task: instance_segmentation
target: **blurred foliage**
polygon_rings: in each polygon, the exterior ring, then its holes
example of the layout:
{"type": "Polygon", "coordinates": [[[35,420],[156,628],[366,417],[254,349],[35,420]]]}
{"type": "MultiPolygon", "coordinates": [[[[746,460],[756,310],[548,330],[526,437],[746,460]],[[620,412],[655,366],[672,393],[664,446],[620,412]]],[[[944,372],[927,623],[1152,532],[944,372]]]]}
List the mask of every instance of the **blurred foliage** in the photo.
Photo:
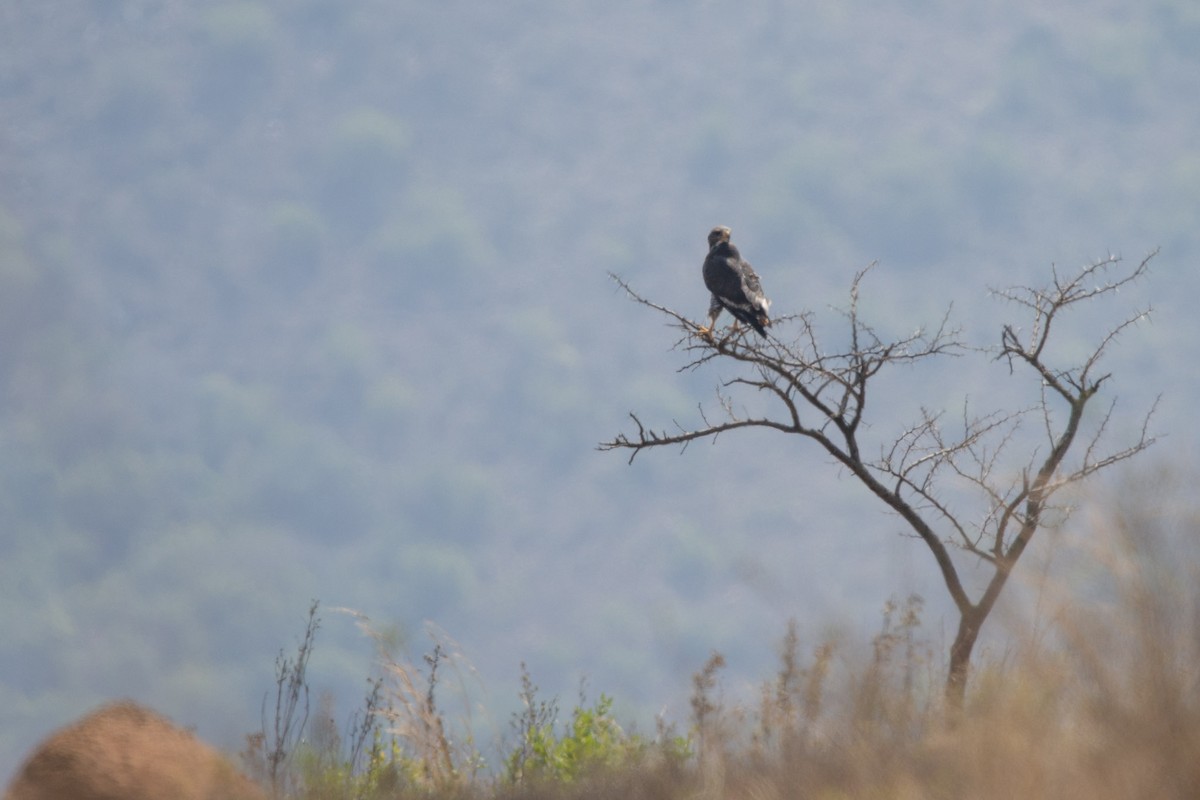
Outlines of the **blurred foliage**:
{"type": "Polygon", "coordinates": [[[571,719],[560,734],[555,731],[553,720],[530,726],[521,732],[524,737],[506,761],[506,778],[514,783],[543,781],[570,783],[592,773],[629,766],[637,762],[649,744],[637,736],[626,735],[612,716],[612,699],[602,694],[590,708],[582,698],[571,714],[571,719]]]}
{"type": "Polygon", "coordinates": [[[363,109],[348,114],[335,125],[324,159],[324,164],[320,174],[319,197],[325,214],[350,236],[362,236],[374,230],[384,219],[388,211],[404,194],[408,168],[409,139],[404,125],[387,113],[376,109],[363,109]]]}
{"type": "Polygon", "coordinates": [[[277,291],[296,294],[306,289],[318,275],[325,257],[324,248],[328,233],[323,219],[316,211],[297,203],[280,203],[270,213],[268,222],[269,230],[265,232],[264,258],[267,282],[277,291]]]}
{"type": "Polygon", "coordinates": [[[252,104],[261,100],[273,84],[273,72],[278,63],[276,46],[279,33],[271,10],[261,3],[242,2],[218,4],[198,13],[197,27],[203,46],[199,54],[194,92],[198,109],[214,119],[231,125],[242,115],[250,111],[252,104]]]}
{"type": "MultiPolygon", "coordinates": [[[[670,678],[655,647],[708,651],[707,636],[749,641],[761,603],[709,602],[704,620],[677,620],[664,646],[652,621],[675,618],[696,598],[739,590],[731,549],[744,543],[745,516],[714,489],[716,477],[737,483],[766,543],[806,541],[799,510],[825,491],[785,468],[787,453],[706,447],[631,470],[590,450],[634,406],[684,422],[713,390],[713,373],[671,374],[673,332],[643,323],[612,289],[605,270],[636,274],[656,298],[700,316],[708,300],[696,277],[707,227],[732,223],[781,310],[825,309],[853,270],[878,258],[893,276],[881,291],[883,324],[911,327],[919,299],[941,305],[942,291],[1063,260],[1082,261],[1101,247],[1164,248],[1164,263],[1189,264],[1200,249],[1195,146],[1198,13],[1184,0],[1082,11],[1026,3],[1003,10],[922,2],[832,5],[750,3],[733,18],[677,4],[523,5],[291,2],[158,3],[117,0],[96,4],[12,3],[0,12],[0,605],[7,613],[0,659],[0,706],[14,711],[0,731],[0,773],[30,736],[100,694],[143,690],[204,721],[258,701],[256,661],[293,603],[319,592],[415,620],[434,617],[491,645],[492,669],[513,663],[515,647],[607,657],[602,642],[563,642],[597,635],[616,574],[632,588],[622,629],[638,636],[613,654],[644,687],[670,678]],[[661,509],[685,517],[662,544],[661,509]]],[[[877,554],[867,533],[840,549],[854,587],[877,554]]],[[[1166,349],[1195,339],[1164,325],[1154,359],[1189,364],[1166,349]]],[[[810,568],[792,545],[767,555],[784,572],[810,568]]],[[[1189,297],[1193,273],[1176,270],[1171,296],[1189,297]]],[[[810,603],[815,581],[797,581],[788,603],[810,603]]],[[[358,679],[331,667],[330,683],[358,679]]],[[[956,385],[951,372],[927,384],[956,385]]]]}
{"type": "MultiPolygon", "coordinates": [[[[776,651],[775,671],[748,691],[728,691],[724,679],[726,656],[712,652],[692,677],[690,730],[682,736],[660,719],[653,739],[621,729],[608,694],[590,703],[583,693],[564,719],[557,698],[545,699],[522,662],[518,704],[496,769],[483,770],[482,756],[468,739],[469,761],[451,757],[452,733],[463,729],[434,699],[445,685],[438,668],[447,657],[439,644],[424,659],[424,671],[391,655],[384,668],[400,680],[368,682],[368,697],[341,734],[330,697],[323,697],[307,732],[285,754],[284,798],[426,798],[733,797],[749,796],[1050,798],[1083,793],[1090,797],[1191,797],[1199,774],[1200,689],[1197,685],[1196,503],[1190,501],[1165,518],[1154,500],[1179,478],[1159,472],[1124,484],[1137,494],[1104,505],[1073,563],[1106,573],[1100,584],[1062,582],[1043,597],[1051,612],[1006,649],[983,658],[965,713],[948,717],[942,705],[941,677],[919,595],[883,604],[881,627],[867,642],[831,633],[807,643],[794,620],[789,622],[776,651]]],[[[261,775],[265,737],[251,736],[243,760],[261,775]]]]}

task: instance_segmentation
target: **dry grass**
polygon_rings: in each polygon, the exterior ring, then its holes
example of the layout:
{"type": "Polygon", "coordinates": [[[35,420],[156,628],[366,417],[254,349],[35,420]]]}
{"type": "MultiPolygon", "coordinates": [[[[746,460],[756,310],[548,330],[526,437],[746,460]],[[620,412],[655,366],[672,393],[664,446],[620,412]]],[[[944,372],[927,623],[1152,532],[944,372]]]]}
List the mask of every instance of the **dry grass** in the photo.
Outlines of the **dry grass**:
{"type": "MultiPolygon", "coordinates": [[[[1058,554],[1071,568],[1049,572],[1035,635],[1014,631],[1017,643],[1001,658],[976,664],[963,714],[948,720],[942,701],[943,665],[923,637],[920,597],[886,606],[881,631],[859,652],[835,637],[805,645],[792,625],[780,644],[778,671],[761,685],[755,703],[732,706],[720,689],[724,658],[714,653],[692,679],[690,757],[652,742],[623,751],[635,754],[623,762],[583,772],[578,779],[548,781],[490,777],[473,769],[477,753],[454,748],[433,691],[450,648],[438,643],[419,669],[394,659],[386,663],[391,703],[386,727],[405,744],[401,780],[343,797],[554,798],[740,799],[809,798],[1200,798],[1200,593],[1197,589],[1200,513],[1159,508],[1152,511],[1117,509],[1084,523],[1092,553],[1058,554]],[[1072,588],[1072,575],[1085,576],[1072,588]]],[[[1135,488],[1133,496],[1153,499],[1153,494],[1135,488]]]]}
{"type": "Polygon", "coordinates": [[[1090,522],[1091,554],[1071,553],[1074,567],[1099,552],[1087,583],[1087,600],[1058,598],[1046,630],[1000,660],[976,666],[964,715],[948,723],[941,704],[940,668],[921,639],[919,597],[887,607],[883,627],[865,657],[851,657],[837,640],[822,641],[803,655],[794,628],[784,638],[778,675],[763,685],[756,710],[723,709],[710,699],[720,664],[712,659],[694,680],[696,725],[704,740],[694,761],[664,781],[662,765],[599,779],[587,787],[563,787],[555,797],[741,798],[765,800],[776,798],[1200,798],[1200,594],[1197,590],[1200,514],[1118,509],[1090,522]],[[748,720],[753,727],[745,744],[734,731],[748,720]],[[1106,585],[1097,586],[1095,575],[1107,575],[1106,585]]]}
{"type": "Polygon", "coordinates": [[[919,605],[891,607],[867,663],[856,668],[831,658],[831,643],[820,644],[804,668],[786,648],[779,679],[764,689],[761,721],[774,720],[772,735],[759,737],[767,744],[728,756],[721,768],[700,771],[720,779],[703,787],[705,796],[739,798],[841,797],[944,798],[1200,798],[1200,593],[1197,589],[1200,517],[1188,512],[1182,518],[1118,509],[1092,522],[1093,550],[1104,554],[1095,573],[1108,575],[1106,587],[1089,578],[1088,601],[1060,599],[1047,634],[997,662],[977,666],[964,715],[949,723],[942,712],[935,681],[928,680],[928,653],[918,640],[919,605]],[[819,713],[810,688],[823,685],[819,713]],[[801,700],[809,711],[796,714],[801,700]]]}
{"type": "MultiPolygon", "coordinates": [[[[1080,522],[1092,552],[1059,553],[1070,568],[1048,571],[1035,635],[1014,630],[1016,643],[1002,658],[976,665],[963,713],[949,720],[942,703],[942,665],[923,636],[919,596],[886,605],[880,632],[859,652],[835,637],[806,645],[791,625],[780,642],[778,668],[746,705],[731,704],[720,688],[725,660],[715,652],[692,679],[691,717],[686,744],[671,730],[660,730],[657,740],[628,736],[606,715],[607,704],[575,711],[576,729],[546,733],[577,760],[548,780],[545,772],[488,774],[470,736],[470,704],[447,716],[442,697],[462,696],[473,673],[448,636],[432,631],[432,651],[417,660],[402,659],[363,617],[358,620],[379,643],[383,670],[348,741],[318,727],[304,745],[289,720],[254,737],[249,765],[264,777],[276,749],[288,774],[273,784],[277,796],[297,800],[388,800],[398,798],[657,800],[825,798],[1200,798],[1200,510],[1168,508],[1148,487],[1132,488],[1145,507],[1116,509],[1080,522]]],[[[209,798],[206,756],[189,766],[162,747],[177,739],[192,753],[202,749],[183,733],[132,740],[91,726],[68,747],[44,746],[23,777],[10,788],[13,797],[59,796],[30,788],[55,786],[70,761],[81,781],[110,785],[109,764],[138,764],[139,787],[174,779],[178,797],[187,789],[209,798]]],[[[304,698],[305,702],[276,704],[288,714],[308,713],[301,661],[282,660],[278,696],[304,698]]],[[[522,690],[530,714],[517,731],[546,731],[558,709],[554,701],[541,702],[527,677],[522,690]]],[[[308,653],[316,627],[315,608],[301,653],[308,653]]]]}

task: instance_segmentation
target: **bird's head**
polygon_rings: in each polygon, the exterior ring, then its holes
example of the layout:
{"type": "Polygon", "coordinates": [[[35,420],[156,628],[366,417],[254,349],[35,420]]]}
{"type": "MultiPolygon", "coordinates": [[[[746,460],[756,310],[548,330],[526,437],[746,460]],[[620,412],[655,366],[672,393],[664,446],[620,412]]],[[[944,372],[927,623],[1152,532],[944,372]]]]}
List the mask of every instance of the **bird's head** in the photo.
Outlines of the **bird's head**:
{"type": "Polygon", "coordinates": [[[731,229],[726,226],[717,226],[712,229],[708,235],[708,241],[710,249],[714,247],[719,243],[730,241],[731,233],[731,229]]]}

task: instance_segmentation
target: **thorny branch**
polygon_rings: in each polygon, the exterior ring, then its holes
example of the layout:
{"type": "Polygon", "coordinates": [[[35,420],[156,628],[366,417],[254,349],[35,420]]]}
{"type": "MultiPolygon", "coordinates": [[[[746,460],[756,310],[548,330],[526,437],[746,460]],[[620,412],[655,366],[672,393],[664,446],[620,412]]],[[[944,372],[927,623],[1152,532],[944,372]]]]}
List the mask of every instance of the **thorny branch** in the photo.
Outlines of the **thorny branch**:
{"type": "Polygon", "coordinates": [[[1111,375],[1096,371],[1109,346],[1135,323],[1149,317],[1150,309],[1141,310],[1109,329],[1083,361],[1061,366],[1051,354],[1051,333],[1068,309],[1117,292],[1145,275],[1154,250],[1133,269],[1124,269],[1121,257],[1110,256],[1086,266],[1069,279],[1053,269],[1049,286],[993,290],[993,294],[1018,305],[1030,315],[1027,332],[1011,324],[1002,327],[997,355],[1014,375],[1022,365],[1030,369],[1043,388],[1038,402],[1025,409],[976,413],[964,402],[960,421],[947,429],[943,412],[923,410],[921,418],[880,447],[875,460],[864,456],[861,437],[873,380],[886,368],[969,352],[948,312],[935,327],[890,340],[861,319],[858,301],[861,285],[872,266],[858,272],[851,283],[848,308],[839,311],[846,327],[842,348],[828,349],[820,343],[812,312],[778,319],[765,340],[744,329],[712,337],[703,335],[701,326],[678,312],[645,299],[615,274],[612,279],[636,302],[666,315],[682,334],[675,344],[688,359],[678,370],[689,372],[713,361],[740,371],[721,385],[728,391],[744,387],[771,397],[774,413],[743,418],[734,413],[730,397],[718,393],[726,418],[713,422],[701,412],[701,426],[668,431],[649,428],[631,412],[636,430],[599,444],[601,450],[629,449],[631,461],[646,448],[686,444],[740,428],[761,427],[799,435],[815,442],[901,517],[932,552],[963,621],[955,646],[969,654],[975,635],[1033,534],[1045,524],[1056,494],[1099,471],[1139,454],[1154,442],[1148,429],[1155,407],[1145,415],[1137,440],[1111,451],[1103,445],[1114,406],[1083,436],[1082,457],[1067,459],[1079,437],[1085,408],[1111,375]],[[995,573],[978,601],[970,600],[949,549],[958,548],[990,564],[995,573]],[[1012,453],[1030,413],[1042,417],[1042,433],[1031,437],[1034,441],[1024,458],[1012,453]],[[973,516],[959,510],[965,485],[983,506],[973,516]],[[792,332],[790,342],[779,337],[782,331],[792,332]]]}

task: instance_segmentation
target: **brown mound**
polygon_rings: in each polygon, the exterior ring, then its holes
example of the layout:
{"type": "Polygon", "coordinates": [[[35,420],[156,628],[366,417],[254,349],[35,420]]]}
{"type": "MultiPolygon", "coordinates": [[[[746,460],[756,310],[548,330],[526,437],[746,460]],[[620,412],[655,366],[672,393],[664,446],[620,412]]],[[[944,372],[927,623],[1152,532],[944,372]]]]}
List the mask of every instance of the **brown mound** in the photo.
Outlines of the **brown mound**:
{"type": "Polygon", "coordinates": [[[52,734],[28,757],[8,789],[4,800],[266,800],[266,795],[211,747],[154,712],[128,700],[103,707],[52,734]]]}

